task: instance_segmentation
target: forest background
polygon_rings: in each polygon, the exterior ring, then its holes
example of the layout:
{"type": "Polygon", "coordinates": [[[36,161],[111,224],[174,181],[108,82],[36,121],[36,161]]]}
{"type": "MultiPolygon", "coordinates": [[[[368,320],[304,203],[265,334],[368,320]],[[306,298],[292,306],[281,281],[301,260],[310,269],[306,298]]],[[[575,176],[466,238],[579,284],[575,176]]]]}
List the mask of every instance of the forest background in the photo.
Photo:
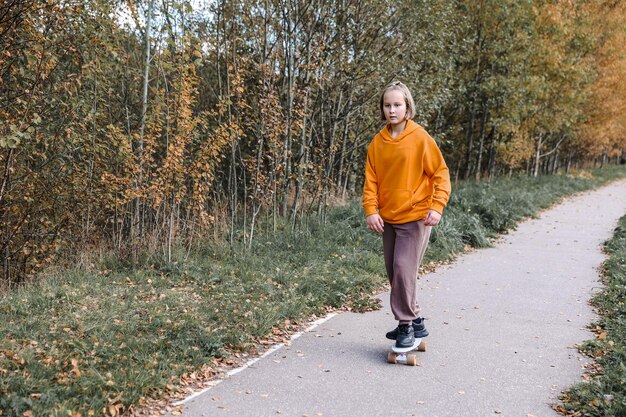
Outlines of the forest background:
{"type": "Polygon", "coordinates": [[[123,1],[99,0],[4,0],[0,9],[0,232],[1,288],[12,288],[32,279],[48,266],[71,262],[90,266],[92,253],[110,253],[132,266],[147,254],[158,255],[167,263],[188,255],[195,245],[208,239],[223,241],[246,252],[261,229],[298,228],[307,214],[325,215],[328,206],[360,194],[366,146],[381,125],[376,106],[381,87],[399,78],[409,86],[417,102],[417,119],[439,143],[455,181],[524,173],[531,176],[567,172],[575,166],[623,161],[626,154],[626,38],[626,3],[621,1],[519,0],[396,1],[348,0],[219,0],[206,3],[164,0],[123,1]]]}

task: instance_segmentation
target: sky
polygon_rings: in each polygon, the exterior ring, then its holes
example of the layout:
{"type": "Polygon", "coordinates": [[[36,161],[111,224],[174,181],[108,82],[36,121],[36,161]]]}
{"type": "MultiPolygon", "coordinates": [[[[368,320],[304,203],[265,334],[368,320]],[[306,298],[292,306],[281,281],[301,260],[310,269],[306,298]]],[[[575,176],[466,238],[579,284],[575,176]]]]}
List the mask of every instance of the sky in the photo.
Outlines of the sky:
{"type": "MultiPolygon", "coordinates": [[[[129,7],[127,2],[123,2],[122,4],[118,5],[115,15],[117,20],[121,26],[127,26],[132,30],[136,29],[135,23],[131,15],[129,7]]],[[[187,0],[191,5],[194,12],[201,10],[206,10],[209,6],[215,2],[215,0],[187,0]]],[[[145,19],[145,9],[141,7],[139,14],[139,20],[143,26],[145,19]]],[[[147,1],[145,0],[141,3],[147,3],[147,1]]]]}

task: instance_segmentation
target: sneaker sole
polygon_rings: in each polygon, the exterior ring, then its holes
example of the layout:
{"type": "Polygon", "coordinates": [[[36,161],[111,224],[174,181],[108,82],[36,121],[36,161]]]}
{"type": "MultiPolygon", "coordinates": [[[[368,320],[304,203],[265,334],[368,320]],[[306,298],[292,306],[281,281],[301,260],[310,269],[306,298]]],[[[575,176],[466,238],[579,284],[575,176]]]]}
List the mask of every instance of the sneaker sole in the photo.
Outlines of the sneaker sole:
{"type": "MultiPolygon", "coordinates": [[[[425,330],[419,333],[416,331],[415,330],[414,336],[416,339],[421,338],[419,339],[427,337],[429,335],[428,331],[425,330]]],[[[397,338],[397,334],[396,337],[392,337],[388,335],[386,335],[386,338],[390,340],[396,340],[397,338]]]]}

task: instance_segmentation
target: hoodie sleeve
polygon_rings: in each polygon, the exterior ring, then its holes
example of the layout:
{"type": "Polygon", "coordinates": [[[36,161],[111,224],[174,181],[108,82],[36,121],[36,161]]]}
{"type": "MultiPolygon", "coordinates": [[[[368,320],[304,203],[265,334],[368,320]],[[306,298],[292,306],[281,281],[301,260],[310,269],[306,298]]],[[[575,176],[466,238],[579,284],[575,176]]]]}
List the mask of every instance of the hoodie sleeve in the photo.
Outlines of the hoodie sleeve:
{"type": "Polygon", "coordinates": [[[451,185],[449,171],[442,154],[434,139],[427,134],[427,143],[423,162],[424,170],[431,181],[433,185],[433,196],[430,209],[434,210],[441,214],[448,202],[451,190],[451,185]]]}
{"type": "Polygon", "coordinates": [[[378,213],[378,183],[375,168],[373,147],[371,143],[368,148],[367,159],[365,169],[365,178],[362,201],[362,205],[365,211],[366,217],[378,213]]]}

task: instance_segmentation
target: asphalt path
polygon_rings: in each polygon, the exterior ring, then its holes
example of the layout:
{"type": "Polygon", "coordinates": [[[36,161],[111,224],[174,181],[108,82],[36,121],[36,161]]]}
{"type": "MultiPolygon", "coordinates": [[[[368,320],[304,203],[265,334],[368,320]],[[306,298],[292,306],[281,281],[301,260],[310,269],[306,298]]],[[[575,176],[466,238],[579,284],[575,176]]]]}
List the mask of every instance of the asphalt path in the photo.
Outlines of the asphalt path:
{"type": "Polygon", "coordinates": [[[489,248],[465,254],[456,261],[420,278],[419,295],[428,330],[428,351],[418,353],[419,366],[391,365],[385,361],[391,343],[383,335],[396,326],[388,306],[388,293],[380,294],[384,304],[381,310],[364,314],[341,313],[306,331],[287,346],[280,347],[202,393],[184,401],[183,416],[292,417],[391,417],[400,416],[445,417],[502,416],[545,417],[558,415],[552,408],[562,390],[579,381],[589,359],[579,354],[575,346],[594,335],[586,328],[596,318],[587,300],[601,287],[598,268],[604,259],[601,249],[603,242],[611,236],[618,219],[626,213],[626,179],[601,188],[572,197],[520,225],[489,248]]]}

